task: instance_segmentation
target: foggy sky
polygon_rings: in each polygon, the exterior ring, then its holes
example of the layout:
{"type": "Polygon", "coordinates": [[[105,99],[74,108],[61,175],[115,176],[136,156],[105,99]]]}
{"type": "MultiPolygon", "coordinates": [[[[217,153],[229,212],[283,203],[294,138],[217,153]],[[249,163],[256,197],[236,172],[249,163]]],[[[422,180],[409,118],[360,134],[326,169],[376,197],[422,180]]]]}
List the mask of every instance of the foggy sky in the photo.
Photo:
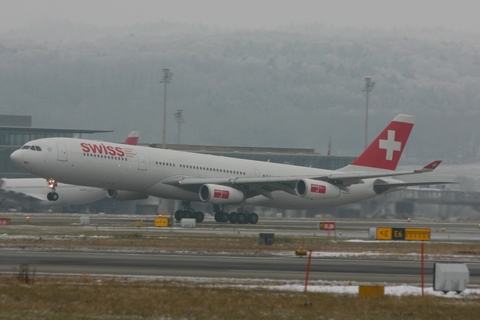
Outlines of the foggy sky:
{"type": "Polygon", "coordinates": [[[0,33],[47,20],[63,20],[101,26],[123,26],[164,21],[170,22],[197,23],[233,28],[274,28],[291,24],[312,23],[322,24],[327,27],[384,28],[402,27],[425,28],[443,28],[449,30],[458,30],[479,33],[480,25],[476,1],[420,0],[389,1],[381,0],[356,0],[334,1],[310,0],[291,1],[287,0],[140,0],[133,1],[117,0],[0,0],[0,33]]]}

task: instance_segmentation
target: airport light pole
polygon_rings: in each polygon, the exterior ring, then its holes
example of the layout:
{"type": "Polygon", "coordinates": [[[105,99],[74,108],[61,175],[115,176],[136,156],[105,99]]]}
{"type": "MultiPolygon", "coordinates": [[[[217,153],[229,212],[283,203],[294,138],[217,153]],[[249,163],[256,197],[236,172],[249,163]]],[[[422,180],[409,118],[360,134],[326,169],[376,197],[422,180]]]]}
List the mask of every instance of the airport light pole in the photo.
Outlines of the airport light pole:
{"type": "Polygon", "coordinates": [[[363,90],[362,91],[366,92],[366,106],[365,125],[365,150],[368,146],[368,117],[369,97],[369,93],[373,88],[375,84],[375,82],[371,81],[371,78],[365,78],[365,85],[363,90]]]}
{"type": "Polygon", "coordinates": [[[176,113],[174,113],[175,118],[177,123],[178,123],[178,136],[177,143],[180,144],[180,139],[181,127],[181,123],[184,123],[183,114],[182,116],[183,111],[182,109],[178,109],[176,113]]]}
{"type": "Polygon", "coordinates": [[[164,103],[163,124],[163,141],[162,146],[164,150],[166,147],[166,115],[167,87],[167,83],[170,83],[173,77],[173,73],[170,72],[168,68],[166,68],[162,70],[164,74],[161,81],[158,82],[163,83],[164,83],[164,103]]]}

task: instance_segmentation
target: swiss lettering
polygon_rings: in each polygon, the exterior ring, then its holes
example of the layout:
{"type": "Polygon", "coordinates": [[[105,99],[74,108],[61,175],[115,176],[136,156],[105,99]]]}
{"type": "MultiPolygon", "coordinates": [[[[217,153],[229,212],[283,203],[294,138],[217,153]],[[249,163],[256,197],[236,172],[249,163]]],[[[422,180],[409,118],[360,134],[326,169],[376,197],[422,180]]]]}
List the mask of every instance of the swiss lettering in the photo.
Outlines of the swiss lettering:
{"type": "Polygon", "coordinates": [[[106,146],[103,144],[99,144],[101,145],[86,143],[84,142],[80,144],[83,152],[88,153],[98,154],[102,155],[102,154],[106,155],[123,157],[125,154],[124,150],[120,147],[106,146]]]}

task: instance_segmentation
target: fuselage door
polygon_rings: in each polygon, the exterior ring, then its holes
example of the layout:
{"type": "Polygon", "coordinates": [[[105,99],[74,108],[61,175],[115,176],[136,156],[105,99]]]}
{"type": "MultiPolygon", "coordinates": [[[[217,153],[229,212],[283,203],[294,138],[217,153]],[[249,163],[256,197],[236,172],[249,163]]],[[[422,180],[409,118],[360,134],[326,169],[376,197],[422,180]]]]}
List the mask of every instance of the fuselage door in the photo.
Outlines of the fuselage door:
{"type": "Polygon", "coordinates": [[[60,161],[68,161],[67,151],[67,147],[66,144],[62,143],[57,143],[57,160],[60,161]]]}
{"type": "Polygon", "coordinates": [[[138,163],[138,170],[146,171],[147,170],[147,166],[146,155],[143,153],[137,153],[138,163]]]}

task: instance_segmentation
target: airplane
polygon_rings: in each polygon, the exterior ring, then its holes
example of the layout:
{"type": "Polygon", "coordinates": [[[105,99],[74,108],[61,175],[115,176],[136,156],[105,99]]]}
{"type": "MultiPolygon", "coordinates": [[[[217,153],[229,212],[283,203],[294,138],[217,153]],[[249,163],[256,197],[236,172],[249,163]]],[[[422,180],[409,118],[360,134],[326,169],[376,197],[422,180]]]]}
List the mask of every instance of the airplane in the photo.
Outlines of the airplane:
{"type": "MultiPolygon", "coordinates": [[[[424,185],[433,182],[403,182],[392,177],[431,172],[440,164],[440,160],[434,161],[418,170],[395,171],[415,121],[415,116],[401,114],[396,116],[358,158],[345,167],[335,170],[329,170],[257,161],[139,146],[128,146],[111,143],[68,138],[45,138],[31,141],[11,154],[11,160],[22,169],[53,182],[57,181],[106,189],[111,196],[120,193],[133,199],[149,195],[157,197],[182,201],[182,209],[175,211],[175,218],[179,221],[184,218],[194,218],[199,222],[203,221],[204,213],[195,211],[191,206],[191,202],[201,202],[213,205],[214,217],[217,222],[243,223],[258,223],[258,214],[244,210],[247,205],[292,209],[317,209],[341,205],[371,198],[386,193],[404,189],[409,186],[424,185]],[[228,206],[238,206],[236,211],[228,213],[228,206]]],[[[55,186],[51,184],[51,193],[55,194],[55,186]]]]}
{"type": "MultiPolygon", "coordinates": [[[[58,183],[56,186],[59,195],[55,201],[50,192],[50,186],[45,183],[45,179],[39,178],[2,178],[0,181],[0,202],[2,206],[31,209],[37,207],[41,208],[52,207],[58,207],[83,204],[93,202],[105,198],[108,194],[105,189],[92,187],[58,183]]],[[[134,145],[138,145],[139,131],[132,131],[127,137],[123,144],[134,145]]]]}

